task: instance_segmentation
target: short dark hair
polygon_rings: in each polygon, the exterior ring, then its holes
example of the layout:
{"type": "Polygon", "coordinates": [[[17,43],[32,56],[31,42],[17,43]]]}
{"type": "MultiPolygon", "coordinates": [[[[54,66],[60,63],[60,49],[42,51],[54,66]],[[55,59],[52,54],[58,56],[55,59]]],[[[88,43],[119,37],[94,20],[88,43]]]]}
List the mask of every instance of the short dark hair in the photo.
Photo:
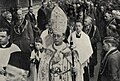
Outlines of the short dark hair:
{"type": "Polygon", "coordinates": [[[75,23],[76,26],[76,23],[81,23],[82,27],[83,26],[82,22],[79,20],[78,19],[75,23]]]}
{"type": "Polygon", "coordinates": [[[7,32],[7,35],[10,35],[10,30],[7,28],[0,28],[0,32],[7,32]]]}
{"type": "Polygon", "coordinates": [[[35,40],[35,42],[39,42],[39,43],[43,44],[42,38],[38,37],[36,37],[35,40]]]}

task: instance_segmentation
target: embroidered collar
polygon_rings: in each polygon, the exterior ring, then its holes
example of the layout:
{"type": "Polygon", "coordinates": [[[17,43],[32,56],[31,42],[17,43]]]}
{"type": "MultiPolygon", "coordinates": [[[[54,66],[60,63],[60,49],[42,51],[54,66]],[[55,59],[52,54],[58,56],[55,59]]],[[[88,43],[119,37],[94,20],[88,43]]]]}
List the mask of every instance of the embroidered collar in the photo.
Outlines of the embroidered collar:
{"type": "MultiPolygon", "coordinates": [[[[24,31],[27,25],[29,23],[27,22],[28,21],[23,19],[22,21],[20,22],[20,24],[16,24],[16,26],[14,27],[14,31],[16,34],[21,35],[24,31]]],[[[18,23],[19,23],[19,22],[18,23]]]]}
{"type": "Polygon", "coordinates": [[[60,51],[58,52],[62,51],[67,47],[65,43],[63,42],[60,46],[56,46],[54,43],[52,46],[55,51],[60,51]]]}

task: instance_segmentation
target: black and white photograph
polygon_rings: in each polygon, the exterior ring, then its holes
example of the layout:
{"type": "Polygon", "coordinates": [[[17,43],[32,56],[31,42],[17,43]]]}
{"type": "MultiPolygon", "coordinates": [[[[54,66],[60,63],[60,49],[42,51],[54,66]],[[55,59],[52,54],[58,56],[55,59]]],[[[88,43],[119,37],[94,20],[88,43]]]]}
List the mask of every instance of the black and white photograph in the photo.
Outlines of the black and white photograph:
{"type": "Polygon", "coordinates": [[[120,0],[0,0],[0,81],[120,81],[120,0]]]}

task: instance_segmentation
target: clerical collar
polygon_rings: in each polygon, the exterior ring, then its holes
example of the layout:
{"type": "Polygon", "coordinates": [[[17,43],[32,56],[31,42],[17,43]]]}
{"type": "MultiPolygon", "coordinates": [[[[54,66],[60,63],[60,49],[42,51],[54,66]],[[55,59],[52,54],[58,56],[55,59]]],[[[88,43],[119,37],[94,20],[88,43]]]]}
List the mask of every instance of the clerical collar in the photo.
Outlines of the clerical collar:
{"type": "Polygon", "coordinates": [[[76,31],[76,38],[80,38],[81,37],[81,33],[78,34],[76,31]]]}
{"type": "Polygon", "coordinates": [[[36,49],[35,48],[35,53],[39,51],[42,53],[45,49],[46,48],[41,47],[43,48],[38,50],[36,49]]]}
{"type": "Polygon", "coordinates": [[[66,49],[66,44],[64,42],[59,46],[55,46],[57,45],[53,44],[53,48],[57,51],[62,51],[65,47],[66,49]]]}
{"type": "Polygon", "coordinates": [[[0,45],[0,48],[7,48],[11,46],[11,43],[8,42],[8,43],[4,45],[0,45]]]}

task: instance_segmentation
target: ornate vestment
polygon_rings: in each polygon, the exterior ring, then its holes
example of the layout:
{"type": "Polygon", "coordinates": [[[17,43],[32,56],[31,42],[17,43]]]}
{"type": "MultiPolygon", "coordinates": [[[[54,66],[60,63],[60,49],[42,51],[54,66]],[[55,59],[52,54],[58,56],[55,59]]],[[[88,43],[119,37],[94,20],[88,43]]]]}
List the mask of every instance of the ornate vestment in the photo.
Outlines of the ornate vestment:
{"type": "MultiPolygon", "coordinates": [[[[55,46],[54,44],[49,47],[50,48],[46,50],[46,53],[41,59],[39,67],[38,80],[39,81],[72,81],[71,70],[72,61],[72,57],[71,52],[67,45],[64,43],[60,46],[55,46]]],[[[80,72],[81,74],[80,69],[80,65],[79,60],[77,54],[74,54],[74,58],[75,56],[74,60],[75,66],[77,69],[76,81],[81,81],[80,78],[81,80],[80,74],[81,76],[80,72]]]]}

